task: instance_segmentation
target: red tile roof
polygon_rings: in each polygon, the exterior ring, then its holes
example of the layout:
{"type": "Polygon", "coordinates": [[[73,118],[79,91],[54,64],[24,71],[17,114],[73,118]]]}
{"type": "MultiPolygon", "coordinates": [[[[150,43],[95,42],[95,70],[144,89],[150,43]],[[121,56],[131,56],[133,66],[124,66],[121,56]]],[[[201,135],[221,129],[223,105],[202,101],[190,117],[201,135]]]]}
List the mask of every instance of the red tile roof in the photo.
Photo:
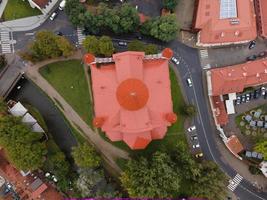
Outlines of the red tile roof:
{"type": "Polygon", "coordinates": [[[229,121],[225,106],[224,101],[221,100],[219,96],[212,96],[212,101],[214,109],[215,107],[214,116],[215,114],[217,124],[224,125],[226,125],[228,122],[229,121]]]}
{"type": "Polygon", "coordinates": [[[267,58],[263,58],[265,59],[258,60],[237,65],[220,68],[210,69],[211,75],[212,95],[214,96],[227,94],[232,93],[243,92],[244,88],[258,85],[267,83],[267,58]]]}
{"type": "Polygon", "coordinates": [[[242,152],[244,149],[243,145],[241,143],[237,137],[238,136],[233,135],[229,137],[226,144],[227,146],[231,151],[231,152],[237,156],[238,156],[238,153],[242,152]]]}
{"type": "Polygon", "coordinates": [[[49,0],[31,0],[41,8],[46,8],[44,7],[48,4],[49,0]]]}
{"type": "Polygon", "coordinates": [[[39,196],[48,188],[46,184],[42,184],[41,186],[36,189],[36,190],[31,193],[31,198],[33,199],[37,199],[38,197],[39,196]]]}
{"type": "Polygon", "coordinates": [[[247,42],[256,38],[257,37],[256,22],[253,1],[249,0],[236,0],[237,4],[237,18],[232,18],[220,19],[220,0],[198,0],[198,7],[196,15],[195,29],[200,30],[199,35],[198,41],[198,45],[202,46],[219,45],[235,43],[247,42]]]}
{"type": "Polygon", "coordinates": [[[256,13],[258,18],[258,22],[259,34],[264,37],[267,38],[267,1],[265,0],[256,0],[255,2],[257,11],[256,13]]]}

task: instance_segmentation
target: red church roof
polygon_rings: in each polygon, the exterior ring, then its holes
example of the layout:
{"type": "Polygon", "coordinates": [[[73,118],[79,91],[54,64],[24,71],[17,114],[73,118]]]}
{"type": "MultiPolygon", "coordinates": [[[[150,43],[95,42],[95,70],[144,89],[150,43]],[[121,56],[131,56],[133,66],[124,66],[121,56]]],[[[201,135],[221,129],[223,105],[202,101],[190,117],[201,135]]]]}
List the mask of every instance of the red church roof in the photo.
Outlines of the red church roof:
{"type": "Polygon", "coordinates": [[[255,2],[257,11],[256,13],[258,17],[259,30],[259,34],[263,37],[267,38],[267,1],[265,0],[256,0],[255,2]]]}
{"type": "MultiPolygon", "coordinates": [[[[154,139],[161,139],[165,136],[168,126],[175,122],[177,117],[173,114],[169,75],[169,59],[172,53],[168,48],[161,55],[154,57],[145,56],[143,52],[126,52],[114,54],[107,62],[103,64],[94,62],[87,62],[91,68],[92,87],[94,102],[94,108],[96,117],[93,123],[97,126],[101,128],[112,141],[118,141],[123,140],[131,149],[143,149],[154,139]]],[[[92,56],[86,56],[85,60],[92,60],[92,56]]]]}
{"type": "Polygon", "coordinates": [[[200,30],[199,35],[198,41],[198,45],[203,46],[221,45],[226,44],[247,42],[256,38],[257,37],[256,22],[253,1],[249,0],[220,0],[198,0],[198,7],[196,15],[195,29],[200,30]]]}

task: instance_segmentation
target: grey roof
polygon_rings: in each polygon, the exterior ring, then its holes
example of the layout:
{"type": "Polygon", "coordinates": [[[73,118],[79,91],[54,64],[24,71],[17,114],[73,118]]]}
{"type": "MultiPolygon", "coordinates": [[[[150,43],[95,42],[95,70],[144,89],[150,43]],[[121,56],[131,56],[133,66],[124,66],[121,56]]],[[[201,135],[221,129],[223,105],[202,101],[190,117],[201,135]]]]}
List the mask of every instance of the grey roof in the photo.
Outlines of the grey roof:
{"type": "Polygon", "coordinates": [[[23,116],[25,113],[26,115],[27,110],[19,101],[18,103],[16,103],[13,107],[9,109],[9,112],[14,116],[18,116],[16,117],[23,116]]]}
{"type": "Polygon", "coordinates": [[[259,158],[257,159],[263,159],[263,156],[260,152],[257,157],[259,158]]]}
{"type": "Polygon", "coordinates": [[[261,114],[261,112],[258,112],[258,111],[254,113],[254,117],[259,118],[261,114]]]}
{"type": "Polygon", "coordinates": [[[265,121],[267,121],[267,115],[265,115],[264,119],[265,117],[265,121]]]}
{"type": "Polygon", "coordinates": [[[250,121],[250,124],[249,125],[253,127],[256,126],[256,121],[250,121]]]}
{"type": "Polygon", "coordinates": [[[31,183],[30,186],[31,190],[34,191],[38,188],[43,184],[43,181],[39,178],[35,179],[37,180],[33,180],[35,181],[31,183]]]}
{"type": "Polygon", "coordinates": [[[251,157],[252,155],[250,154],[253,154],[249,151],[246,151],[245,156],[247,157],[251,157]]]}
{"type": "Polygon", "coordinates": [[[259,127],[263,127],[263,121],[257,121],[257,126],[259,127]]]}
{"type": "Polygon", "coordinates": [[[32,131],[34,132],[43,133],[45,132],[42,128],[38,123],[35,123],[32,127],[32,131]]]}
{"type": "Polygon", "coordinates": [[[256,152],[252,152],[252,157],[257,158],[258,153],[256,152]]]}
{"type": "Polygon", "coordinates": [[[38,121],[28,113],[27,113],[23,116],[22,121],[22,122],[27,124],[29,125],[33,125],[38,121]]]}
{"type": "Polygon", "coordinates": [[[252,116],[250,115],[246,115],[245,118],[246,121],[250,122],[252,120],[252,116]]]}

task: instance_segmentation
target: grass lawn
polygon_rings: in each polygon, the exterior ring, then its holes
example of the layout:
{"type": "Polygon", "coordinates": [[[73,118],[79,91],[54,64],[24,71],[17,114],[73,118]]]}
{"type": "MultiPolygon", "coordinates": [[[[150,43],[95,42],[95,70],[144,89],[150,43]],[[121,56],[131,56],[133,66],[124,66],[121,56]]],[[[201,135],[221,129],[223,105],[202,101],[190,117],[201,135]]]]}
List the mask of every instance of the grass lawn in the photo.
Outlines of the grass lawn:
{"type": "Polygon", "coordinates": [[[73,108],[81,117],[85,122],[91,126],[92,118],[91,102],[90,99],[88,87],[83,68],[83,65],[81,64],[81,60],[70,60],[68,61],[62,61],[53,63],[46,66],[40,69],[40,73],[62,96],[73,108]]]}
{"type": "Polygon", "coordinates": [[[36,8],[32,8],[27,0],[24,1],[20,0],[8,0],[8,2],[5,8],[3,15],[5,21],[17,19],[27,17],[39,15],[43,14],[41,12],[41,11],[36,8]]]}

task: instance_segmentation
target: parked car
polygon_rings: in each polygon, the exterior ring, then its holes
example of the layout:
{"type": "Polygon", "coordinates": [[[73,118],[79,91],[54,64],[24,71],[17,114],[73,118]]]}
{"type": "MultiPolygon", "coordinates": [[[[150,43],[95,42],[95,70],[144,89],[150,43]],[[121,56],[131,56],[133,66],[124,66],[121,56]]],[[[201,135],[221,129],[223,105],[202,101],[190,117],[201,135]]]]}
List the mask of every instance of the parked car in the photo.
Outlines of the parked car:
{"type": "Polygon", "coordinates": [[[261,90],[257,89],[254,91],[254,97],[253,95],[254,99],[258,99],[260,96],[260,91],[261,90]]]}
{"type": "Polygon", "coordinates": [[[243,103],[246,102],[246,96],[244,95],[242,95],[242,99],[241,100],[243,103]]]}
{"type": "Polygon", "coordinates": [[[239,105],[241,102],[241,97],[239,96],[237,96],[236,103],[236,105],[239,105]]]}
{"type": "Polygon", "coordinates": [[[245,59],[248,61],[252,61],[256,60],[257,56],[256,55],[253,55],[249,56],[245,59]]]}
{"type": "Polygon", "coordinates": [[[190,78],[188,78],[187,81],[188,86],[191,87],[192,87],[192,82],[190,78]]]}
{"type": "Polygon", "coordinates": [[[200,144],[198,143],[194,144],[193,143],[192,148],[196,149],[194,148],[200,148],[200,144]]]}
{"type": "Polygon", "coordinates": [[[247,93],[246,96],[246,102],[249,102],[250,100],[250,93],[247,93]]]}
{"type": "Polygon", "coordinates": [[[264,96],[266,95],[266,88],[265,87],[261,87],[261,95],[264,96]]]}
{"type": "Polygon", "coordinates": [[[258,55],[258,57],[261,57],[259,58],[264,57],[267,55],[267,51],[262,51],[264,52],[260,52],[258,55]]]}
{"type": "Polygon", "coordinates": [[[194,136],[191,136],[191,140],[198,140],[198,137],[196,135],[192,135],[194,136]]]}
{"type": "Polygon", "coordinates": [[[61,1],[61,3],[59,5],[59,10],[62,10],[60,11],[64,10],[66,4],[66,0],[65,0],[61,1]]]}
{"type": "Polygon", "coordinates": [[[63,36],[64,34],[62,32],[58,31],[54,33],[59,36],[63,36]]]}
{"type": "Polygon", "coordinates": [[[119,41],[118,44],[120,46],[127,46],[127,42],[121,41],[119,41]]]}
{"type": "Polygon", "coordinates": [[[199,154],[195,154],[196,159],[197,158],[199,158],[203,157],[203,153],[197,153],[199,154]]]}
{"type": "Polygon", "coordinates": [[[250,42],[249,45],[249,49],[253,49],[256,45],[256,41],[254,40],[250,42]]]}
{"type": "Polygon", "coordinates": [[[179,65],[180,62],[177,58],[173,57],[170,59],[177,65],[179,65]]]}
{"type": "Polygon", "coordinates": [[[50,20],[53,21],[56,17],[58,14],[56,11],[55,12],[54,11],[50,17],[50,20]]]}
{"type": "Polygon", "coordinates": [[[195,131],[193,130],[196,130],[196,126],[194,125],[190,127],[187,129],[189,132],[195,131]]]}

